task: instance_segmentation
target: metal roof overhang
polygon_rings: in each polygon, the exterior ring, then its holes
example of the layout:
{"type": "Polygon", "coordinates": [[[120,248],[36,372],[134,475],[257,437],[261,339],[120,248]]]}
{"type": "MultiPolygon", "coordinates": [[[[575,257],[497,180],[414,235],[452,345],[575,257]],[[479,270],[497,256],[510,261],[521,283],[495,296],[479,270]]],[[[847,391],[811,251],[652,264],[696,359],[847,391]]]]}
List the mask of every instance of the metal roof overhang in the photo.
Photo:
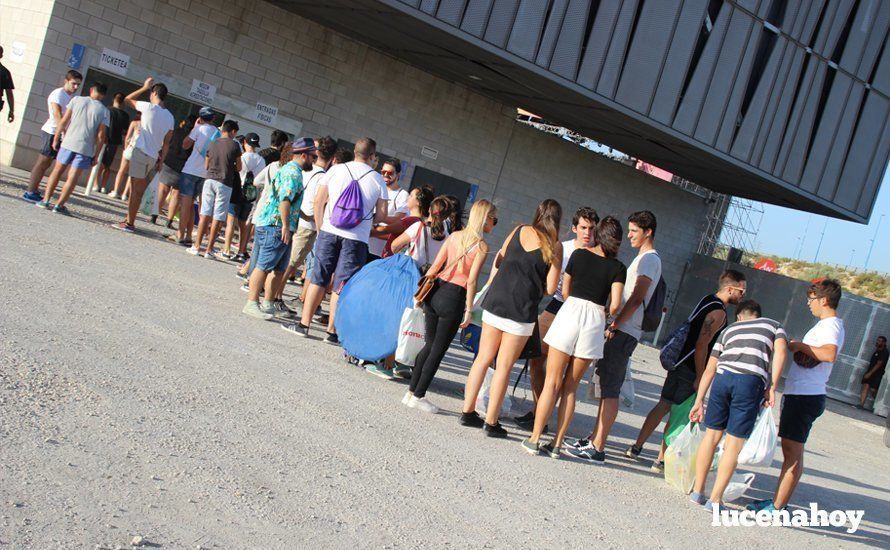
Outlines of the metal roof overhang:
{"type": "Polygon", "coordinates": [[[333,0],[309,2],[298,0],[271,0],[273,4],[333,29],[437,76],[460,84],[512,107],[521,107],[548,120],[718,192],[853,221],[866,222],[865,218],[787,183],[764,171],[743,163],[722,152],[699,143],[694,139],[614,102],[521,58],[394,0],[333,0]]]}

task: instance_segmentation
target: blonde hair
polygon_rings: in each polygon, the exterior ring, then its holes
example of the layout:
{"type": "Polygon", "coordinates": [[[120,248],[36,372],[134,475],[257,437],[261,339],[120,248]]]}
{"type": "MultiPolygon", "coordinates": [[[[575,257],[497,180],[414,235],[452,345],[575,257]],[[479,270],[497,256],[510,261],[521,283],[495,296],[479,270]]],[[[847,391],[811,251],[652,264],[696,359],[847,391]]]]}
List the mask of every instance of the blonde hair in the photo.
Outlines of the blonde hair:
{"type": "Polygon", "coordinates": [[[533,221],[532,226],[537,235],[539,240],[544,261],[547,265],[551,264],[554,258],[554,249],[558,242],[559,227],[561,223],[562,209],[560,204],[556,201],[552,199],[546,199],[538,205],[533,221]]]}
{"type": "MultiPolygon", "coordinates": [[[[497,210],[495,206],[489,201],[485,199],[480,199],[474,203],[471,209],[466,226],[454,236],[458,239],[456,253],[456,258],[462,256],[472,247],[483,240],[484,227],[487,222],[488,218],[496,214],[497,210]]],[[[459,267],[461,274],[465,268],[465,262],[459,262],[459,267]]]]}

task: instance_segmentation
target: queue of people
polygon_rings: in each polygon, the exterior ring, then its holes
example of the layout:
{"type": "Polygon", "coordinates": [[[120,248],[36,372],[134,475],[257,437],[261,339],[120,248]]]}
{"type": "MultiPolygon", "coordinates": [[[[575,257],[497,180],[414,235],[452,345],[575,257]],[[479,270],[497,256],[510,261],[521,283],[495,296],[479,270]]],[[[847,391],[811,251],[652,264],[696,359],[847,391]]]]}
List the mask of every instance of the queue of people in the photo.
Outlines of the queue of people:
{"type": "MultiPolygon", "coordinates": [[[[248,296],[241,312],[258,320],[284,319],[283,330],[305,339],[314,321],[324,326],[324,343],[339,345],[335,322],[339,297],[352,277],[371,262],[404,252],[433,285],[418,304],[424,315],[425,342],[412,364],[398,364],[393,357],[363,365],[375,377],[409,380],[402,404],[431,414],[440,411],[427,394],[457,332],[473,323],[473,311],[481,308],[481,334],[478,351],[467,376],[459,424],[498,439],[509,436],[499,419],[513,366],[520,356],[531,357],[532,411],[514,420],[531,434],[520,443],[525,452],[557,458],[568,455],[592,464],[605,463],[607,442],[619,412],[618,399],[630,359],[644,332],[646,312],[659,292],[663,263],[655,247],[657,217],[646,209],[631,214],[624,224],[611,214],[601,218],[591,206],[579,207],[570,220],[573,239],[561,242],[563,207],[553,199],[542,200],[528,223],[513,228],[501,244],[489,241],[499,216],[494,203],[476,199],[464,221],[464,204],[423,184],[407,191],[399,185],[402,167],[398,159],[379,159],[374,139],[360,138],[352,151],[339,150],[331,136],[292,139],[277,129],[264,149],[257,134],[240,135],[237,120],[215,122],[217,115],[209,106],[177,125],[164,104],[168,89],[150,78],[129,95],[116,95],[111,111],[103,105],[106,85],[93,83],[88,96],[75,97],[83,77],[69,70],[63,85],[48,96],[50,116],[43,128],[44,143],[23,199],[62,214],[83,172],[101,161],[98,187],[105,192],[117,148],[125,147],[112,198],[127,196],[127,217],[112,227],[134,233],[139,205],[149,180],[158,172],[167,228],[178,227],[168,240],[203,258],[235,261],[248,296]],[[596,420],[585,438],[568,439],[579,386],[592,365],[601,390],[596,420]],[[488,369],[493,368],[484,417],[475,409],[488,369]],[[293,279],[303,286],[300,298],[285,302],[286,283],[293,279]],[[617,257],[625,240],[638,253],[627,267],[617,257]],[[480,289],[479,279],[493,253],[488,280],[480,289]],[[552,437],[544,442],[554,410],[558,415],[552,437]],[[43,195],[38,185],[54,161],[43,195]],[[54,193],[67,169],[67,178],[57,201],[54,193]],[[122,106],[140,113],[131,123],[122,106]],[[219,235],[225,235],[222,253],[215,252],[219,235]],[[328,314],[319,309],[329,295],[328,314]]],[[[827,379],[844,340],[844,322],[836,316],[842,288],[830,279],[811,285],[807,302],[818,323],[800,340],[790,339],[779,322],[763,317],[760,305],[747,298],[745,275],[729,269],[718,279],[716,291],[703,297],[687,318],[688,330],[676,363],[634,443],[623,454],[636,461],[662,420],[702,422],[708,431],[699,450],[699,467],[690,500],[710,508],[718,506],[760,409],[776,403],[776,390],[791,353],[779,427],[784,459],[774,498],[751,504],[754,509],[780,510],[787,505],[802,474],[804,447],[814,422],[824,412],[827,379]],[[704,496],[709,464],[725,435],[724,451],[711,492],[704,496]],[[688,419],[671,418],[672,407],[695,397],[688,419]],[[725,307],[737,304],[735,322],[730,321],[725,307]]],[[[863,382],[863,403],[887,360],[885,338],[863,382]]],[[[662,472],[666,447],[663,440],[652,469],[662,472]]]]}

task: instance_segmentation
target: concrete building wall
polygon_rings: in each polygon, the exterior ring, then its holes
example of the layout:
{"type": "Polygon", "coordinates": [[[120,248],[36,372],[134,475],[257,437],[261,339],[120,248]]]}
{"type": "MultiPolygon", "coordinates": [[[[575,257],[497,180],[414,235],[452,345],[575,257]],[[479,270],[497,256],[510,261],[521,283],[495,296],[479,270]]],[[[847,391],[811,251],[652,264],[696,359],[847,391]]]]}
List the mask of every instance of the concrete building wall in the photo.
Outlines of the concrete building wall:
{"type": "MultiPolygon", "coordinates": [[[[126,78],[138,83],[149,73],[171,86],[171,93],[182,96],[195,78],[218,87],[214,105],[225,104],[233,118],[258,102],[277,106],[280,118],[298,121],[304,135],[328,135],[352,141],[365,134],[376,138],[380,150],[400,157],[413,167],[420,166],[478,185],[480,198],[494,198],[500,209],[500,221],[494,239],[501,239],[514,224],[529,221],[539,201],[552,196],[564,205],[566,233],[572,213],[581,204],[593,206],[603,214],[615,214],[623,221],[631,211],[649,208],[659,217],[658,246],[663,251],[669,287],[676,288],[685,262],[695,252],[706,207],[701,199],[662,181],[514,121],[515,110],[457,84],[440,79],[327,28],[260,1],[206,2],[199,0],[162,0],[131,2],[112,0],[59,0],[54,3],[31,93],[22,95],[18,111],[26,120],[19,132],[4,128],[3,138],[19,145],[13,151],[3,150],[0,161],[29,169],[39,142],[39,128],[47,116],[45,96],[60,83],[73,42],[85,45],[92,53],[89,60],[105,47],[130,56],[131,69],[126,78]],[[436,160],[420,155],[423,145],[439,151],[436,160]]],[[[632,253],[626,245],[621,257],[628,261],[632,253]]]]}

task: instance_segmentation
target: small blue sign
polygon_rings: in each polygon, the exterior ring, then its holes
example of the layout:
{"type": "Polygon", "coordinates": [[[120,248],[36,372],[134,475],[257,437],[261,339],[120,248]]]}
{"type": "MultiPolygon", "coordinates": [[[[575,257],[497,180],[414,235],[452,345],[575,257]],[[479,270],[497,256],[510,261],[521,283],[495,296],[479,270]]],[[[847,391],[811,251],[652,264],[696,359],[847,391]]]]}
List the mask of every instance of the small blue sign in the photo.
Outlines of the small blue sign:
{"type": "Polygon", "coordinates": [[[72,52],[68,59],[67,65],[72,69],[80,69],[85,53],[85,46],[75,43],[72,47],[72,52]]]}
{"type": "Polygon", "coordinates": [[[470,204],[474,203],[478,195],[479,187],[477,184],[470,184],[470,191],[467,198],[467,203],[470,204]]]}

